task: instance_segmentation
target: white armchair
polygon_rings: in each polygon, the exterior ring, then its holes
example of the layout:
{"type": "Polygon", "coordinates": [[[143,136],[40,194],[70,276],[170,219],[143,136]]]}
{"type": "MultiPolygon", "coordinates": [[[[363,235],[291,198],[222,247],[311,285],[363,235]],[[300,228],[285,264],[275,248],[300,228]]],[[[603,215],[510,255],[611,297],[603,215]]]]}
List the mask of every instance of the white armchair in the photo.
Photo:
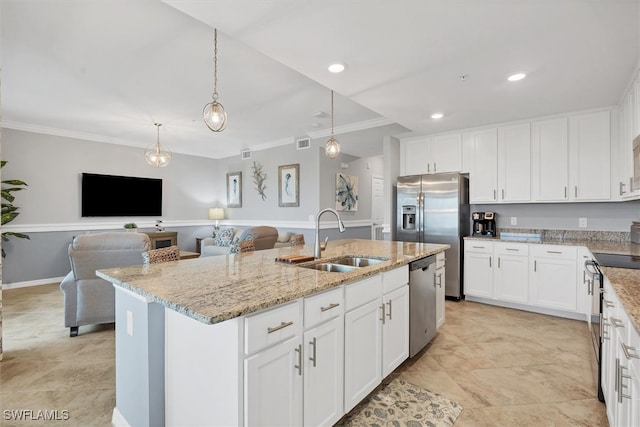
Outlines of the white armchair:
{"type": "Polygon", "coordinates": [[[96,276],[95,271],[101,269],[143,264],[142,253],[150,249],[150,243],[149,238],[146,234],[134,232],[104,232],[106,233],[83,234],[75,237],[68,250],[72,271],[68,273],[59,286],[64,294],[64,326],[70,328],[70,336],[77,336],[79,326],[91,324],[110,323],[115,321],[115,291],[112,284],[107,281],[96,276]]]}

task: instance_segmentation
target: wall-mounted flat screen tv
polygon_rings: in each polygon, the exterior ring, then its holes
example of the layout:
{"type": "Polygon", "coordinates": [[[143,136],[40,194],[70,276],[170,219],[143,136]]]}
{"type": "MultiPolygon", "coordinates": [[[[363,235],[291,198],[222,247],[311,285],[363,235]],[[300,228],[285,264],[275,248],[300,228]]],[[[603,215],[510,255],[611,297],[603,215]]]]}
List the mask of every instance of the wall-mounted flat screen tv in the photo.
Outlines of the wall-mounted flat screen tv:
{"type": "Polygon", "coordinates": [[[81,217],[105,217],[162,216],[162,179],[120,176],[83,173],[81,189],[81,217]]]}

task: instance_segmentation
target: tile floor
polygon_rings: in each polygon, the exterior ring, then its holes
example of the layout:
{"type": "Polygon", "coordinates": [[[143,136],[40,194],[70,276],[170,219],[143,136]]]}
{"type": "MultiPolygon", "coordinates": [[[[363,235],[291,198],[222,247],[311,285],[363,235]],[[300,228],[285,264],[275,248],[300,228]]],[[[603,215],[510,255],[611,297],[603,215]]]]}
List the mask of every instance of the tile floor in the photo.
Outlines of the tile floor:
{"type": "MultiPolygon", "coordinates": [[[[468,302],[447,302],[446,323],[429,347],[415,358],[406,362],[392,375],[441,394],[460,403],[464,409],[455,426],[607,426],[605,407],[595,397],[595,389],[590,367],[590,347],[586,323],[468,302]]],[[[112,410],[115,405],[114,354],[114,329],[112,325],[81,327],[79,336],[71,339],[63,325],[62,295],[57,284],[3,291],[4,317],[4,359],[0,364],[0,405],[2,426],[62,425],[67,426],[109,426],[112,410]],[[69,419],[54,421],[21,421],[7,420],[5,411],[17,409],[46,410],[58,410],[59,418],[64,418],[64,410],[68,411],[69,419]]]]}

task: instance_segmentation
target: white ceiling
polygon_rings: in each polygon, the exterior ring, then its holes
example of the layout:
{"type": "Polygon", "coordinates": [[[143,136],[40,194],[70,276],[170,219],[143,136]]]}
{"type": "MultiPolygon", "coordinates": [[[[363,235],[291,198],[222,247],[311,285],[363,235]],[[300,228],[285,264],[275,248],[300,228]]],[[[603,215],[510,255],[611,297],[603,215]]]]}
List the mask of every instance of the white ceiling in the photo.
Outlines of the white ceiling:
{"type": "Polygon", "coordinates": [[[160,140],[175,152],[218,158],[239,154],[241,148],[257,149],[293,141],[299,136],[327,137],[330,120],[313,118],[314,111],[329,112],[330,89],[336,90],[335,117],[337,132],[370,128],[366,132],[345,134],[342,140],[344,152],[360,156],[381,154],[383,134],[430,133],[615,104],[619,102],[640,56],[640,12],[638,0],[367,0],[276,0],[179,0],[162,2],[158,0],[1,0],[2,126],[140,146],[155,142],[154,121],[163,123],[160,140]],[[210,101],[213,87],[213,27],[218,27],[218,93],[230,119],[223,133],[210,132],[200,118],[203,106],[210,101]],[[337,76],[325,70],[334,61],[345,62],[347,70],[337,76]],[[505,77],[519,70],[528,74],[527,80],[509,84],[505,77]],[[446,116],[436,123],[429,116],[438,110],[446,116]],[[464,82],[458,76],[468,74],[464,82]]]}

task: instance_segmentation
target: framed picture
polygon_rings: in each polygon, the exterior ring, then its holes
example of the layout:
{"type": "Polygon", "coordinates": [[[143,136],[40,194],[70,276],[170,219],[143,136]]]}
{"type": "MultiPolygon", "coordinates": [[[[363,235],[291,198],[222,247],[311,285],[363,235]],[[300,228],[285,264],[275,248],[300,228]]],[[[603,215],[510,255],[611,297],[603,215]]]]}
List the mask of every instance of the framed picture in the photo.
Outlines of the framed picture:
{"type": "Polygon", "coordinates": [[[347,175],[342,173],[337,173],[336,178],[336,211],[358,211],[358,176],[347,175]]]}
{"type": "Polygon", "coordinates": [[[299,207],[299,164],[293,164],[289,165],[278,166],[278,202],[280,207],[299,207]]]}
{"type": "Polygon", "coordinates": [[[227,207],[232,208],[237,208],[242,207],[242,172],[231,172],[226,174],[227,178],[227,207]]]}

